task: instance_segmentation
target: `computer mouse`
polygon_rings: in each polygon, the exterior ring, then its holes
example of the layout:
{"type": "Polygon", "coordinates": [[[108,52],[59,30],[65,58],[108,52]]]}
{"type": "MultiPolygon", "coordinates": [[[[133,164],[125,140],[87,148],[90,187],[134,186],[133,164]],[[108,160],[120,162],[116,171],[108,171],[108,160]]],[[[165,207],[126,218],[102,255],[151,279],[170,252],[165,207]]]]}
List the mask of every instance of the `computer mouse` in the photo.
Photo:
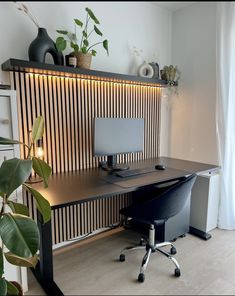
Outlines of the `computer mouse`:
{"type": "Polygon", "coordinates": [[[166,167],[164,165],[158,164],[156,166],[155,164],[155,169],[160,170],[165,170],[166,167]]]}

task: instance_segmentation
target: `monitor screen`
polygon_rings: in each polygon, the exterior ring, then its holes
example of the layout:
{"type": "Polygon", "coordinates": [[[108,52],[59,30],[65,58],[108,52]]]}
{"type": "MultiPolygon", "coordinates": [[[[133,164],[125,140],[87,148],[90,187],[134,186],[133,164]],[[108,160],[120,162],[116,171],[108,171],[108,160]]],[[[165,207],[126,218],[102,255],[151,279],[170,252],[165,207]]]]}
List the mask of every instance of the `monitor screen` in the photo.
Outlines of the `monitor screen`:
{"type": "Polygon", "coordinates": [[[93,152],[94,156],[105,156],[136,152],[142,152],[144,143],[144,118],[94,118],[94,133],[93,152]]]}

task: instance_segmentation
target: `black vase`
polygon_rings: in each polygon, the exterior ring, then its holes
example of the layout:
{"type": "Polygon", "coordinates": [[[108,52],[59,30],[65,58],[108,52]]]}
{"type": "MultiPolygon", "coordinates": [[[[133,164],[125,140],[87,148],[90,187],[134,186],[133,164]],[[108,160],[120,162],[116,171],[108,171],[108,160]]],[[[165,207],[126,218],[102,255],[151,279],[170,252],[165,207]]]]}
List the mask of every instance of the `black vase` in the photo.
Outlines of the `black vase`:
{"type": "Polygon", "coordinates": [[[55,65],[63,65],[63,57],[62,53],[58,52],[58,51],[54,42],[49,36],[46,29],[44,28],[38,28],[38,34],[36,38],[34,39],[30,45],[28,50],[29,60],[32,61],[43,63],[45,63],[45,58],[47,53],[51,54],[55,65]]]}

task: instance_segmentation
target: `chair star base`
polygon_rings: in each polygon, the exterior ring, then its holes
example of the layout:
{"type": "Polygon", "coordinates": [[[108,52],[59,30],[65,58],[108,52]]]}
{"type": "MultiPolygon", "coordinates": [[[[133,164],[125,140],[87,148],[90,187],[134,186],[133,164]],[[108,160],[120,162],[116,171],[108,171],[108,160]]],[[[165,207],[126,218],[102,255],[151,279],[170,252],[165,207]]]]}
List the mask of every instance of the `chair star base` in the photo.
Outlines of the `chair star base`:
{"type": "Polygon", "coordinates": [[[127,253],[131,251],[140,250],[146,250],[146,252],[142,260],[141,266],[140,268],[140,272],[138,276],[138,281],[142,283],[145,279],[145,273],[150,257],[151,254],[156,252],[156,251],[164,255],[169,259],[172,261],[175,266],[175,271],[174,273],[177,278],[181,275],[180,271],[180,267],[177,261],[172,255],[176,254],[176,249],[172,243],[170,242],[164,242],[156,244],[155,243],[155,232],[154,225],[150,225],[149,233],[149,237],[147,242],[146,245],[143,245],[143,238],[141,238],[141,242],[138,245],[124,248],[121,252],[119,259],[120,263],[125,261],[125,253],[127,253]],[[161,249],[162,247],[166,247],[167,246],[171,246],[170,253],[167,252],[161,249]]]}

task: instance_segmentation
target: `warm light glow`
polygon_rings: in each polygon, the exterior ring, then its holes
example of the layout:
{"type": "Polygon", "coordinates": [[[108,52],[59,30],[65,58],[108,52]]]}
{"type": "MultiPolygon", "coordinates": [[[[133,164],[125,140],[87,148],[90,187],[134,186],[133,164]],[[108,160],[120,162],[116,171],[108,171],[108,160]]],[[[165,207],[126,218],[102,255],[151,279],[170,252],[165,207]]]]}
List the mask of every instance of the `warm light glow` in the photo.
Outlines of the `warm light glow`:
{"type": "Polygon", "coordinates": [[[38,158],[42,158],[44,154],[44,152],[42,147],[36,147],[36,155],[38,158]]]}
{"type": "Polygon", "coordinates": [[[136,82],[132,81],[128,82],[123,80],[117,81],[119,80],[111,81],[113,80],[110,81],[107,79],[96,77],[87,78],[81,77],[72,77],[56,75],[47,74],[31,73],[26,73],[26,75],[28,75],[33,78],[47,77],[50,79],[65,79],[65,81],[69,80],[82,81],[80,82],[87,81],[95,81],[99,82],[103,84],[110,84],[114,86],[118,85],[129,86],[140,87],[156,88],[160,89],[165,87],[162,85],[148,83],[136,82]]]}

